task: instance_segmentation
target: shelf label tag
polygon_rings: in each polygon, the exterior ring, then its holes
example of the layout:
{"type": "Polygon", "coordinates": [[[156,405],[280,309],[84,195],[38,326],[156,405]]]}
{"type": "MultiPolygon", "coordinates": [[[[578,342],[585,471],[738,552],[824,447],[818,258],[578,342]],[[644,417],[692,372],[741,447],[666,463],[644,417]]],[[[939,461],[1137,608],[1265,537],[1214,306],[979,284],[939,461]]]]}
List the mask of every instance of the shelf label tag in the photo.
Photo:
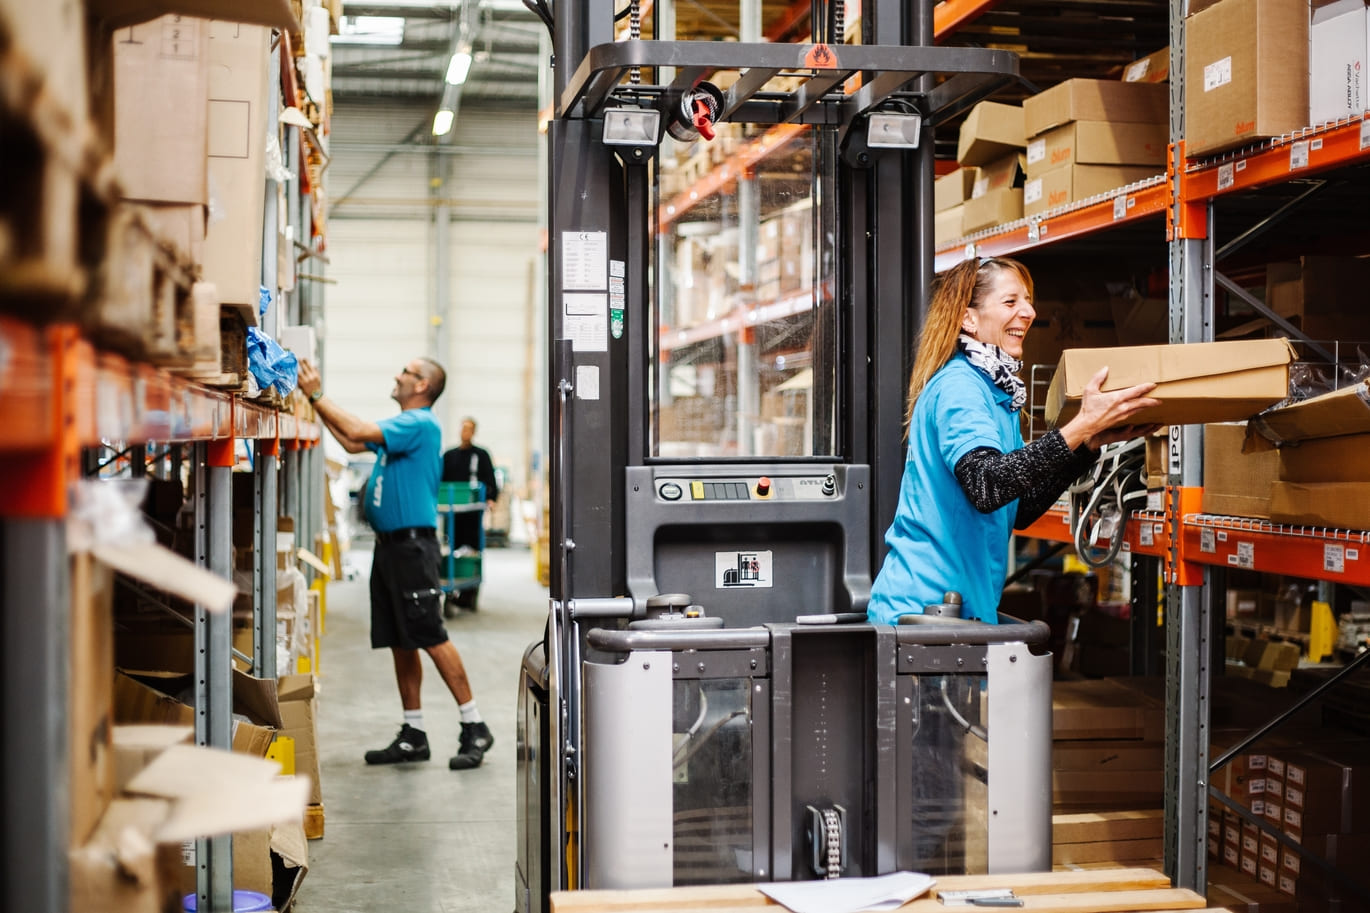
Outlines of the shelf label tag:
{"type": "Polygon", "coordinates": [[[1309,163],[1309,143],[1305,140],[1291,143],[1289,171],[1293,171],[1307,167],[1309,163]]]}
{"type": "Polygon", "coordinates": [[[1200,535],[1200,551],[1206,553],[1216,553],[1216,539],[1214,530],[1211,528],[1202,528],[1200,535]]]}
{"type": "Polygon", "coordinates": [[[1117,221],[1126,217],[1129,199],[1125,194],[1114,198],[1113,205],[1113,220],[1117,221]]]}
{"type": "Polygon", "coordinates": [[[1359,144],[1359,149],[1363,151],[1370,146],[1370,118],[1363,118],[1360,125],[1359,144]]]}
{"type": "Polygon", "coordinates": [[[1230,162],[1220,165],[1218,170],[1217,187],[1220,191],[1229,189],[1233,187],[1235,183],[1235,175],[1233,163],[1230,162]]]}
{"type": "Polygon", "coordinates": [[[1152,524],[1144,523],[1138,527],[1138,541],[1140,546],[1146,547],[1150,547],[1154,545],[1153,531],[1152,524]]]}
{"type": "Polygon", "coordinates": [[[1237,542],[1235,557],[1237,566],[1249,569],[1254,568],[1254,543],[1250,542],[1237,542]]]}
{"type": "Polygon", "coordinates": [[[1345,552],[1346,560],[1355,561],[1359,559],[1359,549],[1347,548],[1345,552]]]}
{"type": "Polygon", "coordinates": [[[1330,573],[1345,574],[1345,548],[1339,544],[1328,543],[1324,545],[1323,570],[1330,573]]]}

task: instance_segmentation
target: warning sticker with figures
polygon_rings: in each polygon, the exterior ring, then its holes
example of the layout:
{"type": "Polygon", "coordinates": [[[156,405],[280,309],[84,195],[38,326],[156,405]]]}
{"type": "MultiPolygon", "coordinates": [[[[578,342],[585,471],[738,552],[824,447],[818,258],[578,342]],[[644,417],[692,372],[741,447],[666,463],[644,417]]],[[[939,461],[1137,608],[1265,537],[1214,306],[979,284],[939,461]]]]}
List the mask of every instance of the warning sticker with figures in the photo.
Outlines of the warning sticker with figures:
{"type": "Polygon", "coordinates": [[[768,550],[762,551],[743,551],[715,552],[715,588],[760,587],[772,588],[772,553],[768,550]]]}

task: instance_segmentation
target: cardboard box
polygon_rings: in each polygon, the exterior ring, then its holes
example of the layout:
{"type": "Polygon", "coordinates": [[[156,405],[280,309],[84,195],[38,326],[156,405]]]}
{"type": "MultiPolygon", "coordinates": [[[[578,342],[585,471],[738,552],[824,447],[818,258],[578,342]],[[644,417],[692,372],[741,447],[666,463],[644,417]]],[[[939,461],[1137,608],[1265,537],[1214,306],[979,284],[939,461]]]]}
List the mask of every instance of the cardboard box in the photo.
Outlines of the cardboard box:
{"type": "Polygon", "coordinates": [[[972,184],[971,199],[983,196],[992,191],[1008,188],[1017,188],[1022,186],[1025,172],[1025,156],[1019,151],[996,159],[976,169],[975,179],[972,184]]]}
{"type": "Polygon", "coordinates": [[[1168,141],[1168,128],[1165,124],[1131,123],[1100,121],[1075,121],[1049,130],[1029,141],[1026,152],[1026,172],[1029,179],[1068,165],[1151,165],[1155,174],[1164,173],[1168,141]]]}
{"type": "Polygon", "coordinates": [[[960,204],[952,208],[935,213],[934,220],[934,245],[939,248],[954,240],[958,239],[964,234],[963,227],[965,204],[960,204]]]}
{"type": "Polygon", "coordinates": [[[1164,737],[1164,705],[1115,680],[1101,679],[1089,681],[1064,681],[1053,683],[1052,720],[1054,740],[1096,740],[1137,739],[1160,742],[1164,737]]]}
{"type": "Polygon", "coordinates": [[[204,205],[207,201],[207,106],[209,71],[207,49],[209,22],[183,15],[168,15],[115,32],[113,37],[115,133],[115,163],[127,197],[137,200],[204,205]]]}
{"type": "Polygon", "coordinates": [[[1104,390],[1115,390],[1146,382],[1159,384],[1152,395],[1164,402],[1134,415],[1135,423],[1185,424],[1239,420],[1254,414],[1287,396],[1289,365],[1295,353],[1285,339],[1097,349],[1075,349],[1064,352],[1047,395],[1046,419],[1059,427],[1075,415],[1085,387],[1101,367],[1110,368],[1104,390]]]}
{"type": "Polygon", "coordinates": [[[1326,5],[1313,7],[1309,29],[1309,123],[1315,125],[1352,116],[1361,116],[1370,105],[1365,83],[1367,60],[1367,12],[1364,0],[1339,0],[1326,5]]]}
{"type": "Polygon", "coordinates": [[[1271,521],[1284,524],[1360,530],[1370,529],[1370,483],[1356,482],[1308,483],[1284,481],[1277,481],[1272,486],[1271,509],[1271,521]]]}
{"type": "Polygon", "coordinates": [[[200,838],[291,823],[300,826],[307,790],[303,781],[276,777],[276,764],[228,752],[189,745],[175,745],[165,750],[128,784],[129,797],[114,800],[86,845],[69,853],[71,909],[99,913],[157,912],[180,907],[182,844],[200,838]]]}
{"type": "Polygon", "coordinates": [[[84,127],[90,111],[89,83],[87,68],[86,4],[78,0],[7,0],[1,4],[0,17],[6,26],[7,46],[20,48],[26,61],[41,79],[44,96],[45,114],[51,115],[53,108],[69,121],[68,128],[84,127]]]}
{"type": "Polygon", "coordinates": [[[1363,307],[1354,290],[1370,285],[1370,258],[1319,256],[1306,256],[1297,261],[1276,262],[1267,265],[1266,302],[1276,313],[1286,318],[1313,340],[1370,341],[1370,309],[1363,307]]]}
{"type": "MultiPolygon", "coordinates": [[[[117,723],[159,723],[195,725],[195,707],[179,698],[184,695],[193,695],[194,674],[189,673],[118,671],[114,680],[114,718],[117,723]]],[[[281,723],[274,681],[253,678],[235,669],[233,673],[233,709],[232,740],[233,752],[264,757],[281,723]]]]}
{"type": "Polygon", "coordinates": [[[971,197],[974,184],[977,174],[977,169],[973,167],[963,167],[934,179],[934,199],[935,211],[940,213],[959,205],[971,197]]]}
{"type": "Polygon", "coordinates": [[[964,205],[962,220],[962,232],[967,235],[983,229],[1016,221],[1023,217],[1023,192],[1021,188],[1003,188],[991,191],[967,201],[964,205]]]}
{"type": "Polygon", "coordinates": [[[308,360],[318,365],[317,341],[315,329],[312,325],[292,325],[278,328],[278,341],[283,348],[294,353],[300,358],[308,360]]]}
{"type": "Polygon", "coordinates": [[[1272,487],[1279,475],[1279,455],[1275,451],[1243,453],[1243,447],[1246,436],[1245,426],[1241,424],[1205,424],[1204,430],[1202,511],[1209,514],[1269,519],[1272,487]]]}
{"type": "Polygon", "coordinates": [[[262,230],[265,193],[265,154],[271,30],[264,27],[217,21],[209,24],[208,163],[211,212],[223,214],[211,220],[206,234],[203,279],[217,285],[222,304],[236,307],[250,326],[257,324],[258,293],[262,272],[262,230]]]}
{"type": "Polygon", "coordinates": [[[956,160],[962,165],[981,165],[1016,149],[1022,149],[1026,144],[1026,135],[1024,127],[1024,108],[1017,106],[987,101],[982,101],[973,107],[960,128],[956,160]]]}
{"type": "Polygon", "coordinates": [[[1340,482],[1370,483],[1370,461],[1366,458],[1370,451],[1370,433],[1307,440],[1278,449],[1278,479],[1285,481],[1312,483],[1340,482]]]}
{"type": "Polygon", "coordinates": [[[1163,83],[1168,82],[1170,51],[1167,46],[1135,61],[1124,68],[1122,81],[1129,82],[1163,83]]]}
{"type": "Polygon", "coordinates": [[[1108,121],[1118,123],[1169,124],[1169,88],[1162,85],[1111,80],[1070,79],[1023,101],[1026,136],[1036,137],[1055,127],[1074,121],[1108,121]]]}
{"type": "Polygon", "coordinates": [[[1198,157],[1279,135],[1308,125],[1308,5],[1306,0],[1222,0],[1186,19],[1185,126],[1186,156],[1198,157]]]}
{"type": "Polygon", "coordinates": [[[1023,191],[1024,215],[1030,216],[1121,188],[1134,182],[1157,176],[1157,169],[1147,166],[1101,165],[1067,165],[1046,172],[1025,182],[1023,191]]]}
{"type": "Polygon", "coordinates": [[[192,743],[195,727],[186,725],[148,724],[124,724],[112,726],[116,794],[124,792],[134,777],[153,762],[159,755],[174,745],[192,743]]]}
{"type": "Polygon", "coordinates": [[[1260,441],[1281,445],[1293,442],[1326,437],[1370,433],[1370,379],[1351,386],[1261,414],[1248,422],[1248,446],[1258,445],[1260,441]]]}
{"type": "Polygon", "coordinates": [[[69,559],[70,603],[70,689],[68,706],[70,809],[70,837],[72,847],[84,844],[117,791],[111,732],[113,724],[112,686],[114,675],[113,624],[112,615],[113,573],[89,554],[76,553],[69,559]]]}
{"type": "Polygon", "coordinates": [[[307,776],[311,783],[308,802],[312,805],[322,804],[317,741],[316,714],[316,683],[313,675],[282,675],[278,682],[278,697],[282,726],[279,734],[294,739],[296,776],[307,776]]]}

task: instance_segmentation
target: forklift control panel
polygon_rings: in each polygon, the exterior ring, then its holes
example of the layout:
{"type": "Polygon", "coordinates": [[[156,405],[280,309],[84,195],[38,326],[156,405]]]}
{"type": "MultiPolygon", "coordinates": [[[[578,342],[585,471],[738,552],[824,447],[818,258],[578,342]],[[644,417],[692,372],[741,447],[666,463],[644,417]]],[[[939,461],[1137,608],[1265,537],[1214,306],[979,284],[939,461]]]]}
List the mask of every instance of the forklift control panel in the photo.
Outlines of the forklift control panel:
{"type": "Polygon", "coordinates": [[[823,475],[785,476],[764,476],[748,478],[716,478],[702,479],[668,478],[657,481],[657,493],[660,499],[667,502],[693,502],[771,500],[822,500],[834,498],[837,493],[836,476],[831,473],[823,475]]]}

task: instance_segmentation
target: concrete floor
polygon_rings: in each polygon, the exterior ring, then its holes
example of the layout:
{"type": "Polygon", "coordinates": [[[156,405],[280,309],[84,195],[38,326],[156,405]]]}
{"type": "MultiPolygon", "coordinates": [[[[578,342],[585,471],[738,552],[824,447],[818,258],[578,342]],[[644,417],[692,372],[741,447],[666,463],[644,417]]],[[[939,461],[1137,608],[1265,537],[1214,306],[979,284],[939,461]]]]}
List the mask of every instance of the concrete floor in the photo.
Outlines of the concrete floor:
{"type": "Polygon", "coordinates": [[[408,913],[501,913],[514,910],[515,819],[515,715],[520,663],[527,645],[542,636],[547,614],[547,590],[536,582],[533,554],[526,548],[487,549],[477,612],[464,611],[446,625],[464,660],[479,708],[497,741],[478,770],[449,771],[446,760],[458,750],[459,718],[455,702],[425,655],[422,710],[433,756],[427,763],[374,767],[364,764],[363,752],[389,744],[403,720],[389,652],[369,647],[368,552],[349,552],[347,561],[357,572],[354,579],[330,584],[321,653],[318,731],[326,835],[309,843],[309,869],[294,906],[299,913],[372,913],[379,910],[402,910],[408,913]]]}

